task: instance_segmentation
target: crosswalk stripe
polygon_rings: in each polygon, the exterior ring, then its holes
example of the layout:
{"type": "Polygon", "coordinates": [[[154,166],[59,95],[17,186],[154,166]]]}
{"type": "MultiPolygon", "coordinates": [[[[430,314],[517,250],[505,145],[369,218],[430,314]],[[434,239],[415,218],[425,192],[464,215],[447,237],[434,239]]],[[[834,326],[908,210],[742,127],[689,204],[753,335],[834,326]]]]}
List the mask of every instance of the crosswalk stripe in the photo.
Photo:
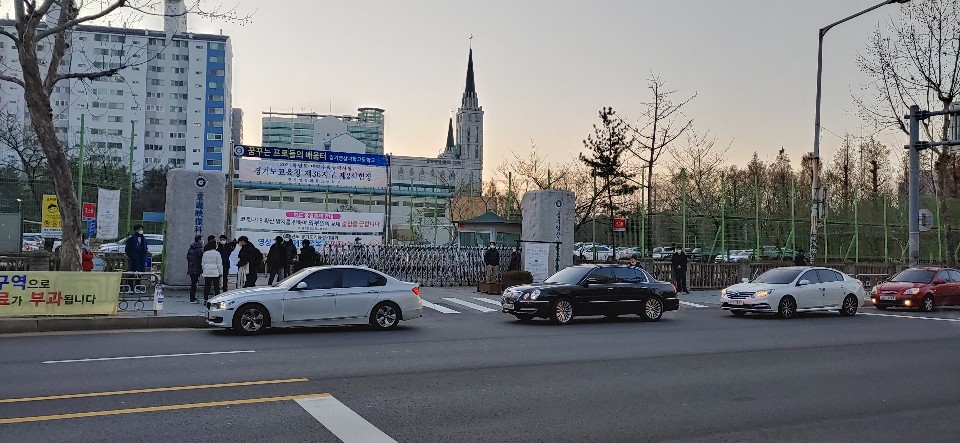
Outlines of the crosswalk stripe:
{"type": "Polygon", "coordinates": [[[443,298],[444,300],[483,312],[495,312],[496,310],[485,307],[477,304],[462,300],[454,298],[443,298]]]}
{"type": "Polygon", "coordinates": [[[472,297],[476,300],[494,305],[498,307],[502,307],[501,302],[492,299],[480,297],[472,297]]]}
{"type": "Polygon", "coordinates": [[[678,302],[683,305],[698,308],[706,308],[710,306],[683,301],[678,302]]]}
{"type": "Polygon", "coordinates": [[[929,317],[918,316],[908,315],[886,314],[876,313],[858,312],[857,315],[874,316],[881,317],[898,318],[913,319],[933,321],[960,322],[960,319],[949,318],[929,317]]]}
{"type": "Polygon", "coordinates": [[[311,398],[299,398],[295,400],[299,405],[344,443],[354,443],[358,442],[371,443],[397,443],[396,441],[352,410],[330,395],[311,398]]]}
{"type": "Polygon", "coordinates": [[[427,308],[432,309],[445,314],[460,314],[460,312],[443,306],[434,304],[425,300],[422,300],[423,306],[427,308]]]}

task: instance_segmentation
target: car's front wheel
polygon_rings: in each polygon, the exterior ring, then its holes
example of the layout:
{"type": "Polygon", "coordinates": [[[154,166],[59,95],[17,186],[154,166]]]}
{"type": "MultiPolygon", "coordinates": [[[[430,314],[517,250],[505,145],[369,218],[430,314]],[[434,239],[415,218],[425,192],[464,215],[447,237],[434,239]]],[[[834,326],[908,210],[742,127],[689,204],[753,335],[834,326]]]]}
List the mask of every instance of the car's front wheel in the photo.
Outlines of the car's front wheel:
{"type": "Polygon", "coordinates": [[[663,303],[658,297],[651,297],[646,300],[643,305],[643,310],[641,313],[641,318],[646,321],[657,321],[661,318],[663,311],[663,303]]]}
{"type": "Polygon", "coordinates": [[[841,306],[840,313],[843,316],[852,316],[856,314],[859,306],[859,301],[857,297],[851,294],[851,295],[846,296],[841,306]]]}
{"type": "Polygon", "coordinates": [[[788,296],[782,298],[778,306],[777,314],[779,318],[785,319],[789,319],[795,316],[797,307],[796,302],[792,297],[788,296]]]}
{"type": "Polygon", "coordinates": [[[551,307],[550,318],[553,323],[560,325],[567,324],[572,320],[574,315],[572,303],[567,298],[562,298],[552,302],[551,307]]]}
{"type": "Polygon", "coordinates": [[[233,321],[233,330],[243,335],[256,335],[261,333],[270,325],[270,317],[269,313],[265,307],[259,304],[247,304],[242,306],[236,311],[233,321]]]}
{"type": "Polygon", "coordinates": [[[399,323],[401,316],[399,307],[395,304],[391,302],[381,302],[375,306],[371,312],[370,320],[370,324],[374,327],[381,330],[387,330],[394,329],[399,323]]]}
{"type": "Polygon", "coordinates": [[[921,300],[920,307],[920,311],[924,312],[928,312],[933,311],[935,307],[935,303],[934,299],[932,295],[927,295],[921,300]]]}

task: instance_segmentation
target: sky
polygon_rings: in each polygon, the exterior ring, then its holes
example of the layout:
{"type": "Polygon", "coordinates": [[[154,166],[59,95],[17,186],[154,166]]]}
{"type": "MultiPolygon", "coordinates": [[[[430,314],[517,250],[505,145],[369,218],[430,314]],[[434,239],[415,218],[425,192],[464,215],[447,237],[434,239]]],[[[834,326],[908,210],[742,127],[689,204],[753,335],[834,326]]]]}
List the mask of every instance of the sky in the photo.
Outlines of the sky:
{"type": "MultiPolygon", "coordinates": [[[[570,161],[580,152],[601,107],[612,106],[627,120],[636,120],[650,95],[646,79],[658,73],[678,99],[697,94],[683,110],[700,131],[711,131],[721,145],[730,144],[730,164],[745,164],[754,151],[768,161],[783,147],[796,164],[813,145],[817,29],[875,4],[878,0],[635,0],[628,1],[456,0],[377,0],[355,1],[301,0],[224,0],[253,18],[245,26],[190,17],[191,31],[229,34],[233,47],[233,106],[244,109],[244,143],[259,144],[262,110],[352,114],[360,107],[385,108],[385,151],[401,155],[435,156],[445,143],[448,119],[459,105],[464,86],[468,47],[473,46],[478,97],[484,112],[485,176],[513,152],[526,154],[533,143],[554,162],[570,161]]],[[[852,97],[870,80],[856,65],[871,32],[900,14],[900,5],[889,5],[831,30],[825,39],[822,156],[831,159],[845,132],[868,135],[874,132],[859,116],[852,97]]],[[[892,133],[880,136],[888,144],[901,146],[904,136],[892,133]]],[[[158,29],[161,23],[145,19],[142,25],[158,29]]]]}

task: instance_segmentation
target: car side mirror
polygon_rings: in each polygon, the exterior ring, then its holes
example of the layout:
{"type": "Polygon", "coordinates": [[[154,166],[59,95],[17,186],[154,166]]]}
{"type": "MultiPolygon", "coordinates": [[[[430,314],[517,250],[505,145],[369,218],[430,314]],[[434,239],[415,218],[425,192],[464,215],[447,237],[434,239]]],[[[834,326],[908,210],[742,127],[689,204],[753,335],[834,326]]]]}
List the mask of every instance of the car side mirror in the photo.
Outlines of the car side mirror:
{"type": "Polygon", "coordinates": [[[797,284],[797,286],[804,286],[809,285],[812,283],[808,280],[804,279],[805,280],[800,280],[797,284]]]}
{"type": "Polygon", "coordinates": [[[308,285],[305,282],[301,281],[295,287],[296,290],[304,290],[308,289],[308,285]]]}
{"type": "Polygon", "coordinates": [[[934,286],[935,285],[941,285],[946,283],[947,282],[943,279],[936,279],[932,282],[934,286]]]}

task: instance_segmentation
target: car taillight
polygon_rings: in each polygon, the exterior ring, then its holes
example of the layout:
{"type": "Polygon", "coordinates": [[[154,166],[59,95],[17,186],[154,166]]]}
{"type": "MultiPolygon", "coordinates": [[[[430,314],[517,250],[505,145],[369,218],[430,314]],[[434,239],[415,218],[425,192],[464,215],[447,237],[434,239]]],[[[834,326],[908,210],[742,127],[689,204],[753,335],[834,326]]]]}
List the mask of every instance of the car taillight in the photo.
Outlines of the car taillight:
{"type": "Polygon", "coordinates": [[[411,289],[415,295],[420,296],[420,289],[419,287],[415,287],[411,289]]]}

